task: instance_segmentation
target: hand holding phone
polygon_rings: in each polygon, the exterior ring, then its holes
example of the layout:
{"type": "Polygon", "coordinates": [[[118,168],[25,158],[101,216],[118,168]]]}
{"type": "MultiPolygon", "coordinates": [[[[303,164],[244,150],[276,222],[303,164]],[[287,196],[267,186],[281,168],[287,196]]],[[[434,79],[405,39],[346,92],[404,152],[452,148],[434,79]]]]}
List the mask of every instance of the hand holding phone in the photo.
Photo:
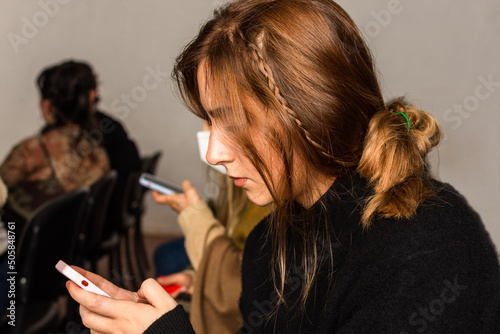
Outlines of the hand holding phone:
{"type": "Polygon", "coordinates": [[[60,260],[56,265],[55,268],[69,279],[79,286],[83,289],[87,291],[102,295],[111,298],[108,294],[103,291],[98,287],[68,265],[64,261],[60,260]]]}
{"type": "Polygon", "coordinates": [[[139,179],[139,183],[143,186],[153,190],[155,190],[161,193],[168,195],[176,193],[183,193],[183,189],[179,186],[167,181],[149,173],[142,173],[139,179]]]}

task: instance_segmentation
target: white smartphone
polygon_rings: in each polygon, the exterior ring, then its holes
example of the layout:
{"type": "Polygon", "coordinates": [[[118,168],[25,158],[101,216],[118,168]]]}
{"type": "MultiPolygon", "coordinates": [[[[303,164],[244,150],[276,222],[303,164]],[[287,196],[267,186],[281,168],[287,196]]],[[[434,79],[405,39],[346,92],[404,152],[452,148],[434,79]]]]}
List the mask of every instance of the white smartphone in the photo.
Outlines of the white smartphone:
{"type": "Polygon", "coordinates": [[[63,261],[59,260],[55,267],[55,268],[69,279],[75,283],[83,289],[87,291],[102,295],[111,298],[108,294],[103,291],[98,287],[68,265],[63,261]]]}
{"type": "Polygon", "coordinates": [[[157,191],[164,194],[168,195],[176,193],[183,193],[183,189],[179,186],[162,179],[154,175],[147,173],[142,173],[139,179],[139,183],[143,186],[157,191]]]}

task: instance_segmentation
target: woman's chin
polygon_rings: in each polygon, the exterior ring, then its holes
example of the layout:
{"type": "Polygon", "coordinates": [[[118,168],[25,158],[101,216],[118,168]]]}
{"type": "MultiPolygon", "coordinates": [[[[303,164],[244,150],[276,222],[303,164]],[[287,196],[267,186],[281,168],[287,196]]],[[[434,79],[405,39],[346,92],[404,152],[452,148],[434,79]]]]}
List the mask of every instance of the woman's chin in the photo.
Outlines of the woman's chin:
{"type": "Polygon", "coordinates": [[[269,193],[265,194],[259,193],[261,194],[253,194],[252,192],[247,189],[245,189],[248,199],[256,205],[262,207],[266,206],[272,203],[273,201],[272,197],[269,193]]]}

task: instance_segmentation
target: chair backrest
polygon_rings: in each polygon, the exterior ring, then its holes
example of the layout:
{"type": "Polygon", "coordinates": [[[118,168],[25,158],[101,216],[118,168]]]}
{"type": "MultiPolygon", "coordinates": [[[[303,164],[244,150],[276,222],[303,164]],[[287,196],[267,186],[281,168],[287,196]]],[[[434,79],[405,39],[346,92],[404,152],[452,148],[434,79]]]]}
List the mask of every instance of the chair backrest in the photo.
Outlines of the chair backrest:
{"type": "Polygon", "coordinates": [[[17,261],[18,285],[16,293],[16,301],[20,304],[26,304],[38,298],[43,299],[56,298],[60,295],[66,293],[65,284],[66,278],[55,269],[55,265],[60,259],[72,265],[75,257],[76,241],[89,191],[89,187],[80,187],[57,198],[45,204],[36,210],[26,225],[18,245],[17,261]]]}
{"type": "Polygon", "coordinates": [[[141,167],[139,171],[132,171],[125,175],[119,175],[120,183],[116,185],[112,200],[113,204],[111,210],[108,214],[108,220],[112,222],[113,226],[105,230],[105,235],[110,235],[114,232],[124,233],[124,228],[129,218],[132,211],[136,212],[142,210],[142,199],[147,189],[141,186],[138,181],[140,176],[143,172],[148,172],[154,174],[159,160],[162,153],[159,151],[141,159],[141,167]]]}
{"type": "Polygon", "coordinates": [[[144,157],[141,161],[141,168],[143,172],[147,172],[153,174],[156,170],[159,160],[162,154],[162,152],[158,151],[148,156],[144,157]]]}
{"type": "Polygon", "coordinates": [[[130,192],[130,197],[128,206],[129,210],[135,211],[142,208],[142,203],[144,195],[148,189],[139,184],[139,179],[141,174],[145,172],[152,174],[155,174],[156,169],[160,158],[163,153],[159,151],[152,154],[141,159],[141,168],[140,172],[136,174],[132,174],[129,178],[128,182],[130,186],[129,190],[130,192]]]}
{"type": "Polygon", "coordinates": [[[109,221],[107,217],[108,210],[111,198],[117,179],[117,171],[111,170],[105,175],[90,187],[90,192],[84,212],[82,225],[78,237],[78,243],[75,264],[79,265],[83,265],[84,257],[90,255],[99,249],[99,245],[103,238],[103,234],[109,221]]]}

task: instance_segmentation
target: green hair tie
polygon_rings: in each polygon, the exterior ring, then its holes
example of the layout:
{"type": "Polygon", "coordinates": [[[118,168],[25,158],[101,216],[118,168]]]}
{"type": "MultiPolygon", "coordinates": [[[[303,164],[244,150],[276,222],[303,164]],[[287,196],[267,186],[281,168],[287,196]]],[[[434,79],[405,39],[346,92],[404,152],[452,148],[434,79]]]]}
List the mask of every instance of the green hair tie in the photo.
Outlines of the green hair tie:
{"type": "Polygon", "coordinates": [[[396,112],[396,114],[400,114],[404,116],[407,122],[408,126],[408,134],[410,131],[410,122],[408,117],[402,112],[396,112]]]}

